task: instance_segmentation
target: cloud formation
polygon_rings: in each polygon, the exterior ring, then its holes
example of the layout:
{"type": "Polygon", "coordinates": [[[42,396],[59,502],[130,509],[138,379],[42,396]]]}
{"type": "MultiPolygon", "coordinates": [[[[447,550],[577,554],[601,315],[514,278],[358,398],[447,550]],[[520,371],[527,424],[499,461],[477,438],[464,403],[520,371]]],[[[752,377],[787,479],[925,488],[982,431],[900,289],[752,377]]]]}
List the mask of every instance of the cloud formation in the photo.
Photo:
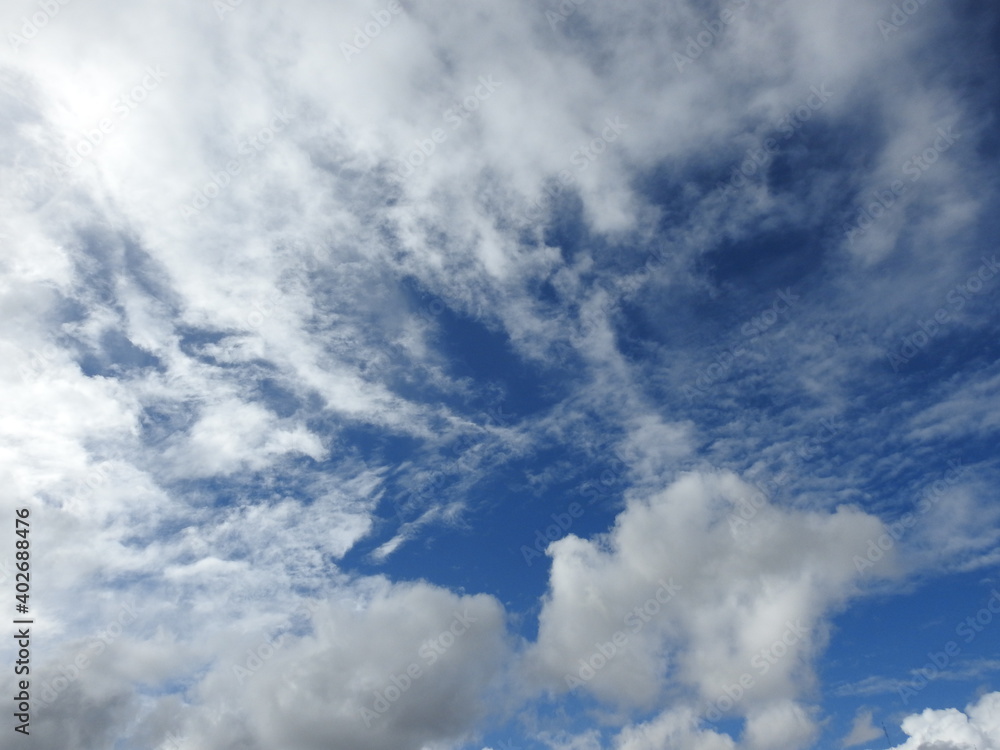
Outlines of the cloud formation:
{"type": "Polygon", "coordinates": [[[951,708],[939,710],[929,708],[920,713],[907,716],[903,721],[901,727],[908,739],[893,750],[957,750],[961,748],[977,747],[981,750],[996,750],[1000,744],[1000,693],[994,692],[982,695],[979,699],[962,710],[951,708]]]}
{"type": "MultiPolygon", "coordinates": [[[[995,95],[992,9],[929,3],[798,0],[537,3],[500,0],[445,5],[424,0],[130,3],[17,0],[0,10],[5,46],[0,54],[0,299],[2,512],[31,508],[37,685],[33,739],[39,748],[413,748],[502,747],[496,727],[515,725],[523,740],[570,748],[807,748],[827,730],[820,665],[836,632],[832,619],[859,600],[936,576],[988,570],[997,560],[995,431],[996,335],[995,95]],[[576,501],[580,510],[549,539],[547,528],[576,501]],[[518,551],[541,540],[533,566],[518,551]]],[[[932,712],[908,718],[909,750],[995,733],[987,695],[963,714],[932,712]]],[[[840,732],[853,747],[871,739],[873,713],[840,732]]]]}

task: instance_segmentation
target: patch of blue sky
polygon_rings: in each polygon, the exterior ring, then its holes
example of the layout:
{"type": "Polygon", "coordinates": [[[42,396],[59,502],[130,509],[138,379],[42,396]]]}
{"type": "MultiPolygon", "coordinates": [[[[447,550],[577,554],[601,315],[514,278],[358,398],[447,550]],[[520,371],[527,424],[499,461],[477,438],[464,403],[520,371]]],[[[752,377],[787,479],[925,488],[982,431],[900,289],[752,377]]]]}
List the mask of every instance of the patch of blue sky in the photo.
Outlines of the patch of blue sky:
{"type": "Polygon", "coordinates": [[[863,706],[875,710],[875,727],[884,721],[897,738],[900,719],[926,705],[964,706],[981,693],[1000,689],[1000,666],[995,647],[997,633],[1000,629],[1000,614],[989,613],[990,600],[1000,610],[1000,597],[995,597],[996,583],[985,579],[981,570],[949,575],[945,578],[926,578],[899,591],[860,598],[832,619],[830,642],[817,670],[824,686],[823,709],[837,724],[832,736],[847,735],[854,712],[863,706]]]}

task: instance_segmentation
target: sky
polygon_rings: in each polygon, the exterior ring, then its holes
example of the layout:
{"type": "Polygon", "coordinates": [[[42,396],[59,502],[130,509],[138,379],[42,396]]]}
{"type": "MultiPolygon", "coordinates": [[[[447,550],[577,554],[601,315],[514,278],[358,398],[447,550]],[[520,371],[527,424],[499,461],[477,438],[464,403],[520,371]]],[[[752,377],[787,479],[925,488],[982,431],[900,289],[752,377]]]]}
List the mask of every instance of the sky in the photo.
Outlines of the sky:
{"type": "Polygon", "coordinates": [[[13,0],[0,7],[0,382],[1,586],[9,601],[0,654],[4,707],[0,748],[94,750],[1000,750],[1000,410],[1000,79],[1000,10],[974,0],[552,0],[196,1],[13,0]]]}

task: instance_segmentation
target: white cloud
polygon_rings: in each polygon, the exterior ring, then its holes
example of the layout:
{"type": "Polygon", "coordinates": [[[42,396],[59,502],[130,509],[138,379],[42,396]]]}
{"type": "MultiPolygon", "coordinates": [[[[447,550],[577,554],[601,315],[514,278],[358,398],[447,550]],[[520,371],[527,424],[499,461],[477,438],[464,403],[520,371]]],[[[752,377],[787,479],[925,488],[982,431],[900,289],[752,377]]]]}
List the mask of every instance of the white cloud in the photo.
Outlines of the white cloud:
{"type": "Polygon", "coordinates": [[[231,399],[206,408],[187,436],[164,452],[164,458],[175,465],[177,474],[189,477],[200,477],[231,473],[240,469],[259,470],[271,464],[275,458],[290,453],[306,454],[318,462],[323,459],[325,451],[319,438],[301,425],[289,425],[283,429],[275,416],[256,404],[247,404],[231,399]]]}
{"type": "MultiPolygon", "coordinates": [[[[293,600],[266,620],[248,621],[238,630],[205,629],[198,641],[180,642],[163,631],[147,632],[153,621],[141,611],[100,653],[81,642],[39,670],[38,684],[49,686],[48,705],[39,707],[33,730],[45,747],[86,747],[131,723],[130,733],[156,747],[168,730],[196,746],[260,748],[283,744],[305,750],[347,741],[355,748],[411,747],[466,736],[487,709],[487,693],[508,654],[503,610],[491,596],[459,596],[426,584],[391,585],[383,580],[373,579],[330,593],[327,602],[293,600]],[[188,683],[191,689],[182,704],[166,693],[139,700],[130,689],[135,681],[188,683]],[[73,721],[77,711],[86,707],[102,723],[83,728],[76,745],[52,740],[73,721]],[[58,665],[71,664],[76,653],[95,657],[67,684],[58,665]],[[236,714],[226,707],[240,706],[236,714]]],[[[223,614],[218,602],[212,612],[189,614],[203,619],[223,614]]]]}
{"type": "Polygon", "coordinates": [[[735,750],[737,744],[727,735],[718,733],[709,729],[700,729],[694,712],[690,709],[678,709],[665,712],[651,722],[626,729],[616,738],[615,745],[616,750],[659,750],[663,748],[683,748],[693,750],[735,750]]]}
{"type": "MultiPolygon", "coordinates": [[[[875,517],[837,505],[860,484],[856,465],[795,477],[813,483],[790,507],[766,504],[737,535],[726,520],[748,488],[731,474],[688,477],[662,491],[678,462],[704,449],[725,466],[777,467],[795,447],[796,429],[741,412],[711,433],[695,416],[659,406],[658,394],[690,381],[682,345],[651,338],[648,365],[628,354],[620,323],[623,300],[670,334],[686,322],[658,317],[662,300],[728,292],[691,269],[722,241],[746,239],[761,224],[807,226],[817,209],[878,188],[941,122],[959,120],[963,138],[887,221],[856,247],[832,240],[837,300],[880,324],[909,315],[930,281],[959,266],[959,240],[988,201],[990,167],[972,162],[981,116],[924,74],[926,27],[911,23],[893,48],[875,33],[879,10],[867,2],[754,2],[683,72],[670,55],[708,20],[703,2],[586,2],[554,32],[538,4],[507,0],[451,5],[415,0],[348,62],[339,47],[372,17],[370,2],[241,3],[220,18],[211,2],[68,3],[20,49],[2,51],[0,312],[5,322],[0,349],[0,473],[10,505],[31,504],[39,522],[39,635],[63,640],[40,664],[46,680],[116,616],[122,596],[135,594],[139,619],[40,718],[41,747],[110,747],[127,734],[154,748],[172,731],[212,748],[271,747],[293,737],[302,747],[413,748],[473,740],[485,693],[506,678],[503,609],[492,599],[350,576],[338,566],[360,540],[395,523],[370,559],[383,559],[435,523],[455,523],[480,497],[469,489],[497,465],[555,441],[587,448],[611,434],[630,462],[616,481],[641,484],[607,537],[554,543],[550,594],[521,676],[553,691],[620,628],[630,643],[582,688],[625,707],[648,706],[674,691],[693,704],[622,733],[622,748],[678,746],[728,750],[733,741],[696,723],[711,708],[748,717],[747,741],[762,749],[809,741],[812,713],[797,701],[813,683],[810,664],[826,643],[825,617],[855,594],[854,546],[882,533],[875,517]],[[686,175],[691,166],[724,172],[823,80],[835,94],[812,121],[827,124],[861,111],[884,117],[884,142],[863,143],[842,170],[818,166],[808,188],[790,197],[759,181],[731,199],[700,193],[686,175]],[[509,340],[516,354],[541,368],[562,365],[559,404],[498,429],[462,405],[482,395],[483,383],[453,374],[440,319],[423,314],[424,297],[440,300],[509,340]],[[369,733],[357,722],[361,699],[399,669],[467,603],[482,621],[369,733]],[[393,175],[398,159],[447,122],[445,112],[475,91],[483,75],[500,83],[408,178],[393,175]],[[412,443],[416,465],[359,455],[347,434],[353,428],[412,443]],[[284,628],[286,642],[245,685],[233,682],[231,666],[284,628]],[[543,224],[579,197],[583,232],[573,249],[543,232],[543,224]],[[634,633],[623,619],[673,576],[684,588],[634,633]],[[659,168],[683,183],[675,206],[655,205],[641,186],[659,168]],[[417,486],[402,518],[383,523],[376,516],[392,481],[417,486]],[[664,230],[675,257],[646,277],[632,267],[664,230]],[[628,125],[594,160],[578,158],[610,117],[628,125]],[[870,278],[855,271],[897,252],[907,271],[870,278]],[[125,115],[114,104],[137,89],[151,67],[164,72],[125,115]],[[309,626],[287,614],[312,597],[327,600],[309,626]],[[755,681],[735,710],[719,703],[746,673],[755,681]],[[752,662],[784,637],[784,653],[765,673],[752,662]],[[83,158],[66,178],[50,170],[75,152],[83,158]],[[571,185],[549,200],[544,191],[564,169],[571,185]],[[248,139],[273,124],[276,132],[257,148],[248,139]],[[462,439],[472,444],[459,461],[448,451],[462,439]],[[541,284],[552,284],[555,302],[538,301],[541,284]],[[246,712],[217,721],[233,703],[246,712]],[[92,144],[102,118],[113,126],[92,144]]],[[[845,409],[858,369],[885,354],[845,346],[831,365],[810,332],[829,323],[820,302],[758,367],[762,401],[772,387],[845,409]]],[[[989,433],[996,421],[980,404],[996,379],[964,380],[907,423],[914,440],[989,433]]],[[[996,540],[970,484],[943,525],[920,538],[962,560],[996,540]]],[[[5,29],[17,29],[39,6],[25,0],[0,10],[5,29]]],[[[711,408],[728,409],[733,393],[720,383],[711,408]]],[[[938,29],[951,17],[927,8],[938,29]]],[[[560,472],[546,466],[538,490],[560,472]]]]}
{"type": "MultiPolygon", "coordinates": [[[[811,662],[826,645],[825,615],[844,604],[856,591],[858,573],[851,559],[879,527],[878,519],[844,506],[832,514],[786,510],[769,504],[762,506],[746,528],[731,525],[741,501],[757,491],[730,473],[707,475],[691,473],[649,499],[632,498],[608,535],[589,541],[570,534],[547,548],[553,559],[549,593],[540,615],[539,636],[528,657],[528,669],[551,690],[566,690],[570,676],[603,700],[646,707],[669,685],[699,700],[702,711],[719,715],[775,712],[779,701],[793,700],[812,683],[811,662]],[[662,582],[680,587],[675,597],[656,596],[662,582]],[[609,646],[616,632],[623,643],[609,646]]],[[[775,724],[773,716],[754,730],[762,747],[771,744],[762,727],[775,724]]]]}
{"type": "Polygon", "coordinates": [[[750,712],[744,734],[743,745],[754,750],[794,750],[810,746],[818,736],[818,726],[806,709],[790,700],[781,700],[762,706],[750,712]]]}
{"type": "MultiPolygon", "coordinates": [[[[463,736],[485,712],[485,692],[506,653],[503,612],[496,601],[486,596],[460,597],[424,584],[392,587],[377,585],[362,606],[349,601],[321,606],[313,618],[313,634],[291,639],[246,679],[242,690],[234,679],[232,664],[217,658],[217,666],[204,680],[200,689],[208,704],[217,702],[220,696],[235,695],[248,713],[248,724],[256,747],[270,747],[276,742],[304,748],[328,747],[332,742],[345,742],[359,748],[420,747],[420,743],[463,736]]],[[[207,732],[205,742],[213,742],[225,729],[219,726],[207,732]]],[[[242,650],[232,649],[230,660],[242,650]]]]}
{"type": "Polygon", "coordinates": [[[893,750],[966,750],[975,746],[982,750],[998,750],[1000,746],[1000,691],[982,695],[977,702],[969,704],[964,711],[953,708],[938,710],[928,708],[919,714],[912,714],[904,719],[901,726],[908,739],[893,750]]]}
{"type": "Polygon", "coordinates": [[[842,746],[846,748],[863,744],[882,735],[882,731],[874,726],[872,722],[873,714],[871,710],[862,709],[858,709],[850,732],[842,741],[842,746]]]}

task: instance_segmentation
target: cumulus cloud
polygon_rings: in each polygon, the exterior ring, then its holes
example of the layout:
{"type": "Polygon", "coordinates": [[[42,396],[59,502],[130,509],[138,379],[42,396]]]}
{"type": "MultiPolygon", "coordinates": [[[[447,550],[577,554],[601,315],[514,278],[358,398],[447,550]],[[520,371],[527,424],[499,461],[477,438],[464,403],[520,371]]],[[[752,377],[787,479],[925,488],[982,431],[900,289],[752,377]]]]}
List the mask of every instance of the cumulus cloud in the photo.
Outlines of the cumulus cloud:
{"type": "Polygon", "coordinates": [[[95,663],[67,678],[66,668],[47,667],[40,678],[49,689],[36,732],[44,747],[95,748],[98,735],[109,738],[127,722],[138,722],[130,731],[157,747],[168,731],[197,747],[272,747],[276,743],[301,748],[331,747],[331,743],[363,748],[422,747],[426,742],[465,737],[487,710],[488,693],[509,653],[503,609],[490,596],[459,596],[427,584],[392,585],[382,579],[359,583],[353,599],[302,602],[279,617],[258,622],[255,629],[209,633],[204,643],[180,643],[160,632],[154,635],[147,618],[125,617],[126,627],[101,650],[79,643],[78,652],[95,656],[95,663]],[[183,700],[162,693],[153,700],[135,695],[130,686],[137,680],[191,680],[193,670],[200,672],[195,689],[183,700]],[[56,739],[85,705],[101,717],[92,735],[75,733],[56,739]]]}
{"type": "Polygon", "coordinates": [[[647,707],[669,686],[682,690],[715,717],[752,712],[750,733],[762,748],[774,744],[766,728],[797,722],[808,719],[802,711],[788,703],[810,689],[814,681],[809,663],[826,645],[824,618],[856,593],[859,574],[851,559],[879,527],[879,519],[845,506],[832,513],[795,511],[765,504],[746,522],[738,513],[756,490],[730,473],[691,473],[651,498],[632,498],[609,533],[588,541],[571,534],[549,546],[552,563],[549,592],[540,615],[539,637],[528,658],[529,670],[551,690],[580,687],[608,701],[647,707]]]}
{"type": "Polygon", "coordinates": [[[1000,746],[1000,692],[986,693],[962,710],[951,708],[939,710],[929,708],[920,713],[907,716],[900,727],[909,738],[893,750],[962,750],[977,747],[981,750],[997,750],[1000,746]]]}

